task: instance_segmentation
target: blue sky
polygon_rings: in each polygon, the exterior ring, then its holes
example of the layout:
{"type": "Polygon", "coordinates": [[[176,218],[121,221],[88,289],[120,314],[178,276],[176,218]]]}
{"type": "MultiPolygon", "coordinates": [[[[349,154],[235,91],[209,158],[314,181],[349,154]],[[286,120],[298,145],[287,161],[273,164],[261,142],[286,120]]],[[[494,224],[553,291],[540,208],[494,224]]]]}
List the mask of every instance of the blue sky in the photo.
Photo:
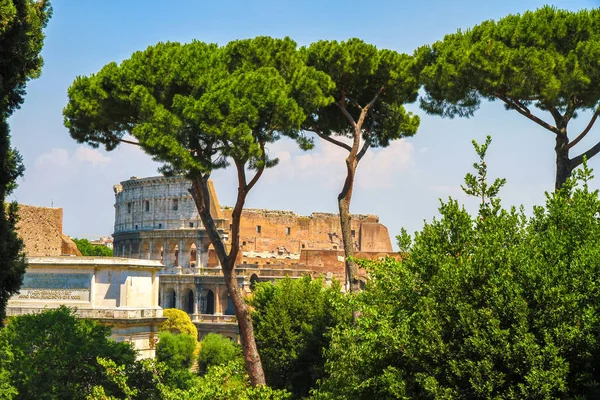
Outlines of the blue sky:
{"type": "MultiPolygon", "coordinates": [[[[24,105],[10,119],[13,143],[23,155],[27,172],[13,196],[19,203],[64,208],[64,233],[73,236],[95,237],[112,233],[114,217],[112,185],[133,176],[155,176],[158,165],[134,147],[123,147],[110,153],[74,143],[62,123],[62,109],[67,101],[67,90],[76,76],[95,72],[108,62],[124,60],[134,52],[161,41],[187,42],[193,39],[224,44],[231,40],[264,35],[277,37],[290,36],[302,46],[323,38],[341,40],[358,37],[379,47],[410,53],[418,46],[436,41],[460,28],[467,28],[483,21],[538,8],[547,2],[530,0],[430,1],[296,1],[274,0],[203,1],[79,0],[53,0],[54,15],[48,26],[43,54],[45,62],[41,78],[29,83],[24,105]]],[[[445,119],[426,115],[414,105],[408,107],[422,117],[421,125],[416,137],[395,142],[389,148],[370,152],[360,163],[351,212],[378,214],[393,238],[403,226],[412,233],[437,214],[438,198],[457,197],[471,209],[476,209],[476,201],[461,195],[460,184],[476,158],[470,139],[482,141],[489,133],[493,138],[488,161],[491,175],[505,177],[509,181],[501,193],[505,205],[525,204],[526,210],[544,201],[544,191],[553,189],[555,167],[553,135],[513,112],[505,111],[500,103],[485,103],[472,119],[445,119]]],[[[248,197],[247,207],[292,210],[304,216],[314,211],[337,212],[336,199],[344,178],[343,154],[330,144],[318,142],[316,148],[308,153],[300,152],[290,141],[281,141],[270,148],[270,152],[280,157],[280,166],[266,172],[248,197]]],[[[221,204],[232,204],[236,190],[234,174],[227,170],[213,173],[221,204]]],[[[575,10],[600,6],[600,1],[566,0],[550,3],[560,8],[575,10]]],[[[582,115],[570,125],[571,137],[586,124],[588,115],[582,115]]],[[[574,155],[600,139],[600,132],[575,147],[574,155]]],[[[591,167],[600,168],[599,157],[590,160],[591,167]]]]}

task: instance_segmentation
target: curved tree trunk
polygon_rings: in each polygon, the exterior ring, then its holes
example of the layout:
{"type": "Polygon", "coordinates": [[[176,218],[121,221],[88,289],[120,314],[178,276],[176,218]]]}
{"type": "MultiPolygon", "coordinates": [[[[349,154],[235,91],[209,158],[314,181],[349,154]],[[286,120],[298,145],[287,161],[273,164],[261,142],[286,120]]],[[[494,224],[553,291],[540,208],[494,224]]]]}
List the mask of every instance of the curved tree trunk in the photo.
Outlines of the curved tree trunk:
{"type": "Polygon", "coordinates": [[[232,241],[231,250],[228,254],[210,212],[210,199],[207,184],[208,177],[200,177],[192,180],[192,187],[190,191],[193,197],[203,224],[220,261],[228,294],[232,299],[239,328],[242,347],[247,372],[253,386],[266,384],[263,368],[256,344],[253,327],[248,307],[241,294],[235,273],[235,264],[239,247],[238,243],[241,212],[247,193],[243,190],[239,190],[235,208],[232,217],[232,241]]]}
{"type": "Polygon", "coordinates": [[[232,299],[239,328],[245,364],[252,386],[265,385],[266,383],[262,364],[255,340],[253,326],[249,310],[240,290],[235,273],[235,258],[228,258],[229,267],[223,266],[223,272],[228,292],[232,299]]]}
{"type": "Polygon", "coordinates": [[[347,174],[343,188],[338,197],[338,204],[340,216],[340,220],[345,256],[346,280],[346,285],[348,290],[353,293],[357,293],[360,289],[358,277],[358,270],[356,265],[351,258],[354,254],[354,246],[352,236],[350,206],[357,163],[355,155],[351,153],[346,159],[347,174]]]}

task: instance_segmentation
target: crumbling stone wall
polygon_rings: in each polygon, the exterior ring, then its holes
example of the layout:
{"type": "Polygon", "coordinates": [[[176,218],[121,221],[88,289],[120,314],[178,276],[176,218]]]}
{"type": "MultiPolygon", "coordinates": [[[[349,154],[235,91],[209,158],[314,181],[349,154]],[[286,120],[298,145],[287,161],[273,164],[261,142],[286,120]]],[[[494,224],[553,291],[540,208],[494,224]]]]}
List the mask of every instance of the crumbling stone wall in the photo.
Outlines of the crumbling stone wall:
{"type": "Polygon", "coordinates": [[[19,215],[20,219],[17,226],[19,236],[23,239],[27,256],[60,256],[62,253],[63,242],[62,235],[62,222],[63,212],[62,208],[50,208],[25,205],[19,205],[19,215]]]}
{"type": "MultiPolygon", "coordinates": [[[[298,215],[290,211],[278,211],[258,209],[245,209],[242,213],[242,217],[240,229],[240,249],[245,252],[270,252],[281,255],[294,253],[298,254],[303,250],[315,249],[326,250],[343,250],[343,245],[339,215],[330,213],[313,213],[308,217],[298,215]]],[[[351,223],[353,234],[355,251],[392,251],[390,239],[387,228],[379,222],[379,218],[375,215],[353,215],[351,223]]],[[[223,214],[224,218],[231,220],[232,208],[223,208],[223,214]]]]}

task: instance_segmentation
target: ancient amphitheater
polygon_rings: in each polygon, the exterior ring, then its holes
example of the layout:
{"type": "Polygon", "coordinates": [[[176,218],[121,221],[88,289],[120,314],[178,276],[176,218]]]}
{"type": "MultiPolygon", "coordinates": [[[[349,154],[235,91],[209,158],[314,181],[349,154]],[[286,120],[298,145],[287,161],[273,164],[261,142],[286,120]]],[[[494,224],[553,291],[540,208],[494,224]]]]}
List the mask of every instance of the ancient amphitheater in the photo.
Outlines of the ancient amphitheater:
{"type": "MultiPolygon", "coordinates": [[[[184,177],[132,178],[114,186],[115,197],[114,256],[162,261],[164,267],[161,271],[159,303],[164,308],[179,308],[189,313],[202,335],[214,331],[236,339],[237,331],[233,308],[223,281],[219,263],[198,215],[192,198],[188,191],[190,184],[184,177]]],[[[240,232],[240,251],[236,271],[240,287],[248,294],[256,281],[277,279],[285,276],[299,277],[305,274],[340,280],[344,279],[344,257],[339,220],[336,214],[314,213],[310,216],[301,216],[289,211],[247,209],[243,211],[240,232]]],[[[375,215],[354,215],[352,219],[352,235],[357,256],[371,259],[398,255],[393,253],[387,229],[375,215]]],[[[231,208],[220,206],[214,188],[211,183],[211,213],[227,244],[231,208]]]]}

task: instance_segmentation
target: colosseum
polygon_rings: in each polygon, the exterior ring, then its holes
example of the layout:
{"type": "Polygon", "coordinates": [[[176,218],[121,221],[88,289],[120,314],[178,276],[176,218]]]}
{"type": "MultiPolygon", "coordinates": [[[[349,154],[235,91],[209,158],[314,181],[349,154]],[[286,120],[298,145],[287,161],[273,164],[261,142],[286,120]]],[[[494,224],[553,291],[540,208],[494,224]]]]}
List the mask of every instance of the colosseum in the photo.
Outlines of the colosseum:
{"type": "MultiPolygon", "coordinates": [[[[219,263],[189,192],[190,182],[182,177],[160,177],[132,178],[114,186],[115,197],[114,256],[159,260],[165,266],[161,269],[159,304],[164,308],[178,308],[187,312],[198,327],[201,336],[209,332],[218,332],[233,338],[238,337],[232,302],[227,294],[219,263]]],[[[255,282],[278,279],[287,276],[294,278],[307,274],[324,277],[328,281],[335,279],[344,281],[344,253],[338,214],[314,213],[309,216],[301,216],[289,211],[247,209],[242,212],[240,231],[240,250],[237,262],[236,273],[240,287],[246,293],[250,292],[255,282]]],[[[354,250],[357,257],[375,259],[387,256],[398,257],[392,250],[388,231],[375,215],[353,215],[351,224],[354,250]]],[[[210,185],[211,213],[224,240],[228,243],[232,208],[220,206],[212,181],[210,185]]]]}

